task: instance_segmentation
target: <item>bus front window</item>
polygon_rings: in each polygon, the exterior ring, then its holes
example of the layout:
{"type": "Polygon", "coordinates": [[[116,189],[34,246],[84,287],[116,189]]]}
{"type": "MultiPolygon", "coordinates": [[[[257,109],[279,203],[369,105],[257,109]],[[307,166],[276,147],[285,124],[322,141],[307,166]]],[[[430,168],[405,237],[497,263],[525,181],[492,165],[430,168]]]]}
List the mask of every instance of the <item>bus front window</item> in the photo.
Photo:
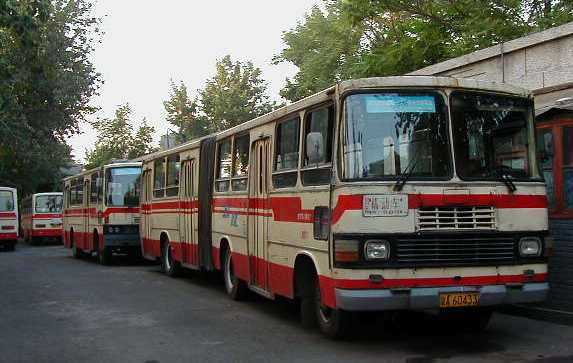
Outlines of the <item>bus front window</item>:
{"type": "Polygon", "coordinates": [[[63,197],[60,195],[41,195],[36,197],[35,202],[35,213],[61,213],[63,204],[63,197]]]}
{"type": "Polygon", "coordinates": [[[139,167],[118,167],[106,169],[106,180],[107,184],[106,191],[106,202],[107,206],[137,206],[139,203],[139,191],[141,168],[139,167]]]}
{"type": "Polygon", "coordinates": [[[0,212],[4,212],[13,211],[14,209],[14,200],[13,193],[10,191],[0,191],[0,212]]]}
{"type": "Polygon", "coordinates": [[[428,92],[389,91],[382,93],[354,94],[347,97],[345,103],[345,115],[346,125],[342,151],[342,170],[343,180],[374,180],[395,179],[403,174],[408,174],[414,178],[446,178],[451,176],[451,162],[448,144],[446,106],[443,97],[437,92],[428,92]]]}
{"type": "Polygon", "coordinates": [[[538,176],[532,165],[530,143],[530,133],[528,124],[532,117],[532,101],[526,98],[513,97],[472,92],[459,92],[452,93],[451,100],[452,123],[457,172],[461,179],[481,179],[489,180],[505,178],[526,179],[538,176]]]}

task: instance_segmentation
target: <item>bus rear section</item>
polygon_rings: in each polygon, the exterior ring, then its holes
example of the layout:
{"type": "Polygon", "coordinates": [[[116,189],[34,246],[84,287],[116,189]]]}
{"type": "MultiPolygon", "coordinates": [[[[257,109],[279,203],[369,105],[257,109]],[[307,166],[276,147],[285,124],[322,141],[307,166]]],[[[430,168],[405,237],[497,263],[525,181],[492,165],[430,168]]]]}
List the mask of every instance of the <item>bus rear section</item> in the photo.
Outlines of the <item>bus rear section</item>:
{"type": "Polygon", "coordinates": [[[63,219],[62,215],[63,203],[63,193],[59,192],[50,192],[48,193],[37,193],[27,197],[22,202],[22,209],[21,213],[22,217],[22,231],[24,239],[30,243],[33,244],[45,241],[53,241],[62,242],[63,230],[63,219]]]}
{"type": "Polygon", "coordinates": [[[73,250],[73,255],[78,258],[94,254],[98,257],[100,263],[106,265],[111,263],[114,254],[130,255],[138,257],[141,253],[141,246],[139,232],[140,215],[139,210],[139,191],[141,168],[141,163],[135,162],[122,162],[109,164],[103,167],[85,172],[78,176],[68,178],[64,181],[66,190],[65,195],[64,229],[65,245],[73,250]]]}
{"type": "Polygon", "coordinates": [[[9,187],[0,187],[0,247],[9,250],[14,250],[16,244],[19,236],[18,212],[17,201],[17,190],[9,187]]]}

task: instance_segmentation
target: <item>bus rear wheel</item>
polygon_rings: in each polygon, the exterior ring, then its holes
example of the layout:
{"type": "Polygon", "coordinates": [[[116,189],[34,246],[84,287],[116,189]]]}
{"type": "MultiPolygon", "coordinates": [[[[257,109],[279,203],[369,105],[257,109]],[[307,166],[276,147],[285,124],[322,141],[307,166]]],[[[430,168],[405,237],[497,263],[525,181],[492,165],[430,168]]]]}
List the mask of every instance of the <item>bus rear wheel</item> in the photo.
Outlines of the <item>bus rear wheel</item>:
{"type": "Polygon", "coordinates": [[[223,269],[223,275],[225,286],[226,291],[229,296],[234,300],[242,300],[246,298],[248,291],[245,282],[241,280],[235,275],[232,257],[232,252],[227,246],[224,250],[222,267],[223,269]]]}
{"type": "Polygon", "coordinates": [[[98,260],[99,264],[104,265],[110,265],[111,263],[112,257],[112,253],[110,248],[108,247],[104,247],[100,249],[102,250],[98,250],[98,260]]]}
{"type": "Polygon", "coordinates": [[[181,266],[179,262],[174,259],[171,247],[169,242],[165,242],[164,244],[162,256],[162,269],[165,274],[171,277],[178,277],[181,273],[181,266]]]}
{"type": "Polygon", "coordinates": [[[72,246],[72,253],[74,258],[79,259],[83,257],[83,253],[80,248],[79,249],[75,243],[72,246]]]}

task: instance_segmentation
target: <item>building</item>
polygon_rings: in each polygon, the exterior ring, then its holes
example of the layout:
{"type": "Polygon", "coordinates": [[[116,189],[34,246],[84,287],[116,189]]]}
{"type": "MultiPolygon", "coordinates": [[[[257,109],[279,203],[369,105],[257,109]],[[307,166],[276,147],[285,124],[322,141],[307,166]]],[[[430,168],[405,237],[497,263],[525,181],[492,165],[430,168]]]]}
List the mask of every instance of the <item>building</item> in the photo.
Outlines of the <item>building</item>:
{"type": "Polygon", "coordinates": [[[555,238],[554,256],[551,260],[550,277],[552,289],[546,308],[573,313],[573,22],[536,33],[433,65],[410,73],[410,75],[435,75],[486,80],[509,83],[529,89],[535,94],[536,125],[538,156],[543,174],[548,186],[550,210],[550,229],[555,238]]]}

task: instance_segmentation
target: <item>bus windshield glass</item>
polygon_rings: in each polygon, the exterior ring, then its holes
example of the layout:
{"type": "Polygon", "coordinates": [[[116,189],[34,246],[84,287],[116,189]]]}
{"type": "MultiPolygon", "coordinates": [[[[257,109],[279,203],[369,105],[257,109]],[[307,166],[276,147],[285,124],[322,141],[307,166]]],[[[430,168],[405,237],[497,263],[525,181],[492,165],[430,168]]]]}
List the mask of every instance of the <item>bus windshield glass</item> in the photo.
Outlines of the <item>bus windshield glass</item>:
{"type": "Polygon", "coordinates": [[[4,191],[0,191],[0,212],[14,211],[14,200],[13,193],[10,191],[2,190],[4,191]]]}
{"type": "Polygon", "coordinates": [[[39,195],[41,196],[36,196],[35,201],[35,213],[61,213],[63,204],[63,197],[60,195],[39,195]]]}
{"type": "Polygon", "coordinates": [[[485,179],[489,180],[509,178],[516,179],[525,179],[538,177],[531,164],[530,147],[530,133],[528,124],[532,121],[532,101],[526,98],[471,92],[454,92],[451,97],[452,124],[457,173],[463,179],[485,179]]]}
{"type": "Polygon", "coordinates": [[[137,206],[139,203],[139,195],[141,167],[116,167],[114,168],[108,168],[106,172],[106,180],[107,184],[106,191],[106,202],[107,206],[137,206]]]}
{"type": "Polygon", "coordinates": [[[448,178],[451,174],[451,162],[448,144],[447,111],[443,96],[436,92],[389,91],[382,93],[354,94],[347,97],[345,103],[345,133],[343,137],[342,158],[342,166],[343,180],[358,180],[395,179],[404,174],[416,178],[448,178]]]}

